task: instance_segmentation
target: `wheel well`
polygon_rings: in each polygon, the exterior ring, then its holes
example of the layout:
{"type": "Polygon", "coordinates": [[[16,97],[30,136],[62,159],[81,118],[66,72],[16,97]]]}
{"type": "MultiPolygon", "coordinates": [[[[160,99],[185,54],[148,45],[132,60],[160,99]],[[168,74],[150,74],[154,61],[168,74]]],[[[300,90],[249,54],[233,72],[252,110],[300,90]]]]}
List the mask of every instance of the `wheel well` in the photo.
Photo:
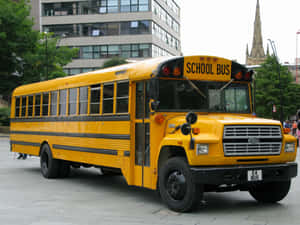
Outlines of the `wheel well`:
{"type": "Polygon", "coordinates": [[[42,148],[45,144],[48,145],[49,145],[47,141],[43,141],[41,145],[40,144],[39,156],[40,156],[42,148]]]}
{"type": "Polygon", "coordinates": [[[158,171],[163,163],[170,158],[178,156],[187,158],[186,153],[183,147],[175,146],[163,146],[160,152],[158,163],[158,171]]]}

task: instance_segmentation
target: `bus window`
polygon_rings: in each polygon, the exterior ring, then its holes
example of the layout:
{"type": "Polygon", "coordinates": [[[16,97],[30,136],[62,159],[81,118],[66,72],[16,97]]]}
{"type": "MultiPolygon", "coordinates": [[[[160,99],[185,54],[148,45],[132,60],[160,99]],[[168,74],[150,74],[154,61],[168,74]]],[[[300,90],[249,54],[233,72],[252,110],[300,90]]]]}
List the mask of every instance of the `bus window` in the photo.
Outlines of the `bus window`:
{"type": "Polygon", "coordinates": [[[101,88],[100,84],[96,85],[91,86],[90,91],[91,91],[90,108],[90,114],[99,114],[100,112],[100,94],[101,88]]]}
{"type": "Polygon", "coordinates": [[[33,96],[31,95],[32,96],[28,96],[28,117],[32,117],[33,115],[33,96]]]}
{"type": "Polygon", "coordinates": [[[24,117],[25,117],[26,113],[26,96],[22,96],[22,100],[21,105],[22,103],[21,110],[21,116],[24,117]]]}
{"type": "Polygon", "coordinates": [[[53,91],[52,93],[51,91],[51,110],[50,114],[54,116],[58,115],[57,114],[57,93],[58,93],[57,91],[53,91]]]}
{"type": "Polygon", "coordinates": [[[64,116],[62,115],[66,115],[67,105],[66,106],[67,98],[67,90],[60,90],[59,93],[59,115],[64,116]]]}
{"type": "Polygon", "coordinates": [[[128,99],[129,83],[127,82],[119,82],[121,83],[117,83],[117,107],[116,112],[119,113],[124,113],[128,112],[128,99]]]}
{"type": "Polygon", "coordinates": [[[113,113],[113,104],[114,88],[114,84],[110,83],[111,84],[104,84],[103,89],[103,113],[113,113]]]}
{"type": "Polygon", "coordinates": [[[40,108],[41,100],[41,96],[42,95],[39,94],[35,95],[35,116],[40,116],[40,108]]]}
{"type": "Polygon", "coordinates": [[[69,115],[75,115],[77,111],[77,88],[73,88],[69,89],[69,115]]]}
{"type": "Polygon", "coordinates": [[[49,101],[49,93],[43,93],[43,97],[42,110],[42,116],[48,116],[48,112],[49,104],[48,105],[49,101]]]}
{"type": "Polygon", "coordinates": [[[19,116],[20,112],[20,97],[16,97],[15,110],[15,117],[19,117],[20,115],[19,116]]]}
{"type": "Polygon", "coordinates": [[[88,87],[80,87],[79,92],[80,92],[79,95],[80,96],[79,99],[79,113],[80,115],[85,114],[87,114],[88,98],[88,87]]]}
{"type": "Polygon", "coordinates": [[[149,89],[149,83],[147,82],[140,82],[136,84],[136,118],[141,118],[146,117],[144,118],[149,118],[149,95],[148,97],[149,89]]]}

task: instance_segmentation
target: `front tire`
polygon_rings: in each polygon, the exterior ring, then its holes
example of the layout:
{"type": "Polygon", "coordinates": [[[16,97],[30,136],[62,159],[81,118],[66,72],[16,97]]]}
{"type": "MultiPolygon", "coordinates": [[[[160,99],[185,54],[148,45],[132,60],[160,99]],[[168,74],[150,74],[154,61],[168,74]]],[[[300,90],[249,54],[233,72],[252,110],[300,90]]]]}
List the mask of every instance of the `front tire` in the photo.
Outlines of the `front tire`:
{"type": "Polygon", "coordinates": [[[285,198],[289,191],[291,182],[289,179],[288,181],[274,182],[265,183],[257,184],[250,188],[249,192],[253,198],[257,200],[258,202],[267,203],[275,203],[285,198]]]}
{"type": "Polygon", "coordinates": [[[203,190],[202,186],[195,184],[192,180],[192,178],[188,164],[185,158],[180,157],[176,157],[168,160],[162,167],[159,172],[159,188],[160,194],[162,199],[168,207],[172,210],[179,212],[186,212],[194,209],[202,198],[203,196],[203,190]]]}

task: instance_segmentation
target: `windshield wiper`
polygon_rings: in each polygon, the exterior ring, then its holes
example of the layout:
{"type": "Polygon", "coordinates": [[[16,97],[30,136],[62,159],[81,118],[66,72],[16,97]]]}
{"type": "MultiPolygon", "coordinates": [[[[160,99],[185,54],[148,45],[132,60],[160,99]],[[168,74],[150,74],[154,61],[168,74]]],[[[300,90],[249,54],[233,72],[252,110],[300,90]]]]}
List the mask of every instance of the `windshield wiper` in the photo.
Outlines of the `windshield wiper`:
{"type": "Polygon", "coordinates": [[[206,99],[207,97],[193,82],[187,78],[188,77],[183,76],[188,82],[193,89],[204,98],[206,99]]]}
{"type": "Polygon", "coordinates": [[[234,81],[234,79],[232,79],[228,82],[227,82],[224,86],[219,89],[220,93],[222,91],[234,81]]]}

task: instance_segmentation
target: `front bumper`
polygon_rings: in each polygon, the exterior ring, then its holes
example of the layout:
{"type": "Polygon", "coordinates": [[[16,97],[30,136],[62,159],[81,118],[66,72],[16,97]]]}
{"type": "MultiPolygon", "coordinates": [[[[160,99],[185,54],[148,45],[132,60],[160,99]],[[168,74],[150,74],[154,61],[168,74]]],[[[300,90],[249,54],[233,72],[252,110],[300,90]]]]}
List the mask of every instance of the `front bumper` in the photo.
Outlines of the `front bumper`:
{"type": "Polygon", "coordinates": [[[192,178],[195,183],[220,185],[221,184],[244,184],[249,183],[247,175],[250,170],[262,170],[262,182],[282,181],[290,179],[297,176],[297,163],[286,163],[284,164],[280,164],[258,165],[243,165],[223,167],[191,167],[190,169],[192,174],[192,178]]]}

